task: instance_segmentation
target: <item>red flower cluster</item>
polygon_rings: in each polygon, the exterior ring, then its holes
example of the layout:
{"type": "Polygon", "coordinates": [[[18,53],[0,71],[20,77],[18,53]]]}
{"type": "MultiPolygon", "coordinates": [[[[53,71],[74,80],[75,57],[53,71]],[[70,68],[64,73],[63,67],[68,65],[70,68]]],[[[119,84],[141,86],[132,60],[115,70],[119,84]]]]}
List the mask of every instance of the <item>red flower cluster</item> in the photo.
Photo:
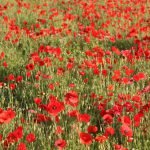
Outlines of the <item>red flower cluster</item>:
{"type": "Polygon", "coordinates": [[[9,123],[15,116],[16,115],[14,111],[10,108],[9,108],[6,110],[4,110],[0,108],[0,124],[7,123],[9,123]]]}

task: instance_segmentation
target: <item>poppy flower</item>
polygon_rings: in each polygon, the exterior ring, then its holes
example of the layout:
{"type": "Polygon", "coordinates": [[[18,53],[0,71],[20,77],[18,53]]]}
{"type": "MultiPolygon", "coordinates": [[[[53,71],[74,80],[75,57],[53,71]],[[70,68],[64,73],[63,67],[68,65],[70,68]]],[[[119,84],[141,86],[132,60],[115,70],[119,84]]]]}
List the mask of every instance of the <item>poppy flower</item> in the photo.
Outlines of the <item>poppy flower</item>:
{"type": "Polygon", "coordinates": [[[138,73],[137,74],[133,76],[133,80],[137,82],[141,80],[146,78],[146,75],[144,73],[140,72],[138,73]]]}
{"type": "Polygon", "coordinates": [[[68,114],[69,117],[77,117],[79,113],[77,110],[71,110],[73,111],[69,111],[68,114]]]}
{"type": "Polygon", "coordinates": [[[22,138],[23,134],[23,129],[20,125],[19,127],[16,128],[18,129],[16,129],[12,132],[9,133],[5,141],[4,142],[4,146],[9,146],[7,145],[11,144],[15,142],[19,142],[17,141],[22,138]]]}
{"type": "Polygon", "coordinates": [[[17,150],[27,150],[27,148],[25,144],[26,143],[21,143],[17,146],[17,150]]]}
{"type": "Polygon", "coordinates": [[[64,131],[63,130],[61,126],[57,126],[55,132],[55,134],[60,134],[64,131]]]}
{"type": "Polygon", "coordinates": [[[38,123],[43,122],[51,121],[51,118],[46,116],[46,115],[38,113],[37,112],[36,117],[34,121],[38,123]]]}
{"type": "Polygon", "coordinates": [[[56,100],[49,102],[46,109],[48,113],[52,115],[53,116],[57,116],[60,112],[64,110],[64,103],[62,102],[60,102],[56,100]]]}
{"type": "Polygon", "coordinates": [[[65,96],[65,99],[66,103],[74,107],[76,107],[78,105],[79,101],[77,92],[73,91],[69,91],[65,96]]]}
{"type": "Polygon", "coordinates": [[[26,69],[29,71],[32,71],[34,69],[34,65],[31,63],[26,65],[26,69]]]}
{"type": "Polygon", "coordinates": [[[79,120],[77,121],[88,123],[90,120],[91,116],[87,114],[78,114],[77,119],[79,120]]]}
{"type": "Polygon", "coordinates": [[[95,137],[95,141],[100,142],[98,143],[103,143],[109,138],[107,136],[103,135],[99,136],[97,136],[95,137]]]}
{"type": "Polygon", "coordinates": [[[61,139],[59,139],[55,141],[55,145],[58,149],[59,147],[59,150],[61,150],[66,147],[67,144],[65,140],[61,139]]]}
{"type": "Polygon", "coordinates": [[[54,90],[55,87],[53,83],[50,83],[48,86],[49,89],[54,90]]]}
{"type": "Polygon", "coordinates": [[[136,114],[134,117],[134,126],[136,127],[140,126],[141,121],[141,117],[142,118],[140,114],[136,114]]]}
{"type": "Polygon", "coordinates": [[[121,145],[115,144],[114,147],[115,150],[127,150],[129,149],[125,148],[121,145]]]}
{"type": "Polygon", "coordinates": [[[0,55],[0,60],[1,60],[5,57],[5,53],[3,52],[1,52],[0,55]]]}
{"type": "Polygon", "coordinates": [[[141,102],[142,100],[141,101],[141,96],[137,95],[135,95],[132,97],[132,101],[135,102],[141,102]]]}
{"type": "Polygon", "coordinates": [[[127,68],[125,70],[126,75],[129,76],[133,74],[134,72],[134,70],[127,68]]]}
{"type": "Polygon", "coordinates": [[[87,128],[88,133],[96,133],[98,131],[98,127],[97,126],[93,126],[92,125],[88,126],[88,130],[87,128]]]}
{"type": "Polygon", "coordinates": [[[1,135],[0,133],[0,141],[2,141],[3,137],[2,133],[1,135]]]}
{"type": "Polygon", "coordinates": [[[16,82],[21,82],[23,79],[23,77],[21,76],[17,76],[16,78],[16,82]]]}
{"type": "Polygon", "coordinates": [[[13,90],[17,87],[16,86],[14,83],[10,83],[9,86],[10,89],[13,90]]]}
{"type": "Polygon", "coordinates": [[[150,85],[149,85],[145,87],[143,87],[145,88],[141,90],[142,95],[144,93],[150,93],[150,85]]]}
{"type": "Polygon", "coordinates": [[[128,116],[123,116],[119,118],[121,123],[124,124],[128,125],[129,126],[130,126],[132,122],[131,121],[130,117],[128,116]]]}
{"type": "Polygon", "coordinates": [[[83,144],[89,145],[92,144],[92,136],[88,133],[81,132],[79,135],[80,139],[80,142],[83,144]]]}
{"type": "Polygon", "coordinates": [[[7,68],[8,66],[7,62],[5,60],[2,64],[4,68],[7,68]]]}
{"type": "Polygon", "coordinates": [[[127,137],[132,137],[133,135],[133,131],[132,130],[128,125],[124,124],[120,127],[120,130],[121,134],[127,137]]]}
{"type": "Polygon", "coordinates": [[[21,139],[23,135],[23,128],[24,127],[21,126],[17,127],[17,128],[13,133],[17,139],[21,139]]]}
{"type": "Polygon", "coordinates": [[[15,112],[10,108],[6,110],[4,110],[0,109],[0,124],[7,123],[9,123],[15,116],[15,112]]]}
{"type": "Polygon", "coordinates": [[[36,139],[35,135],[32,133],[28,134],[26,137],[26,141],[30,143],[35,141],[36,139]]]}
{"type": "Polygon", "coordinates": [[[111,47],[113,48],[111,48],[114,53],[118,55],[122,54],[121,53],[119,49],[114,46],[111,47]]]}
{"type": "Polygon", "coordinates": [[[15,76],[13,74],[9,74],[8,79],[10,81],[14,81],[15,80],[15,76]]]}
{"type": "Polygon", "coordinates": [[[34,101],[38,106],[40,104],[42,100],[41,99],[41,98],[36,97],[35,99],[34,97],[34,101]]]}
{"type": "Polygon", "coordinates": [[[114,74],[112,77],[113,82],[114,81],[118,81],[120,79],[121,75],[121,74],[120,70],[116,70],[115,69],[114,74]]]}
{"type": "Polygon", "coordinates": [[[112,124],[113,120],[113,118],[110,114],[106,114],[102,117],[104,121],[104,122],[108,124],[112,124]]]}
{"type": "Polygon", "coordinates": [[[105,69],[103,69],[101,73],[102,73],[102,75],[106,77],[108,75],[108,71],[105,69]]]}
{"type": "Polygon", "coordinates": [[[114,128],[110,127],[107,127],[105,130],[105,136],[114,135],[115,133],[115,132],[114,128]]]}

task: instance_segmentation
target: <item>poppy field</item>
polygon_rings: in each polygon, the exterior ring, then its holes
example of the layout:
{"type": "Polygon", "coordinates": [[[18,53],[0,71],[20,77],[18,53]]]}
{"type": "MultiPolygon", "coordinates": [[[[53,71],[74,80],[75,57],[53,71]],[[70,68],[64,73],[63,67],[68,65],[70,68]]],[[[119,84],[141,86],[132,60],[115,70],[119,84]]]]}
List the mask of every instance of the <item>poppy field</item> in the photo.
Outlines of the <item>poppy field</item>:
{"type": "Polygon", "coordinates": [[[150,0],[0,0],[0,150],[104,150],[149,150],[150,144],[150,0]]]}

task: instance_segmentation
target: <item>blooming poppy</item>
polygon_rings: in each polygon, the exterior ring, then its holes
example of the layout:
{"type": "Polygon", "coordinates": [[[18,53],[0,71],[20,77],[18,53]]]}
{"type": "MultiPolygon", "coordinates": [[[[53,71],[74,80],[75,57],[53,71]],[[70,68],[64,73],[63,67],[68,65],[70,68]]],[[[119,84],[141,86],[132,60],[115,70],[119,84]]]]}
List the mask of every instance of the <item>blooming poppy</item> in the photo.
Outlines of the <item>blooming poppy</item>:
{"type": "Polygon", "coordinates": [[[88,114],[78,114],[78,115],[77,117],[78,121],[88,123],[90,120],[91,116],[88,114]]]}
{"type": "Polygon", "coordinates": [[[133,80],[137,82],[141,80],[146,78],[146,75],[142,72],[140,72],[138,73],[133,76],[133,80]]]}
{"type": "Polygon", "coordinates": [[[89,145],[92,144],[92,136],[88,133],[81,132],[79,135],[80,139],[80,142],[83,144],[89,145]]]}
{"type": "Polygon", "coordinates": [[[10,89],[13,90],[16,88],[16,84],[12,83],[10,83],[9,86],[10,89]]]}
{"type": "Polygon", "coordinates": [[[26,141],[30,143],[35,141],[36,139],[35,134],[33,133],[29,133],[26,137],[26,141]]]}
{"type": "Polygon", "coordinates": [[[34,101],[38,106],[40,104],[42,100],[41,99],[41,98],[36,97],[35,99],[34,97],[34,101]]]}
{"type": "Polygon", "coordinates": [[[105,136],[114,135],[115,133],[115,132],[114,128],[111,127],[107,127],[105,130],[105,135],[104,133],[105,136]]]}
{"type": "Polygon", "coordinates": [[[46,107],[47,112],[53,116],[57,116],[59,113],[65,109],[64,104],[63,102],[59,102],[58,100],[53,100],[55,101],[52,101],[47,104],[47,109],[46,107]]]}
{"type": "Polygon", "coordinates": [[[121,145],[115,144],[114,147],[115,150],[127,150],[129,149],[125,148],[121,145]]]}
{"type": "Polygon", "coordinates": [[[113,122],[113,118],[110,114],[106,114],[102,117],[104,121],[104,122],[110,124],[113,122]]]}
{"type": "Polygon", "coordinates": [[[34,64],[31,63],[26,65],[26,69],[29,71],[32,71],[34,68],[34,64]]]}
{"type": "Polygon", "coordinates": [[[17,146],[17,150],[27,150],[26,144],[22,142],[17,146]]]}
{"type": "Polygon", "coordinates": [[[128,125],[124,124],[120,127],[120,130],[121,134],[127,137],[132,137],[133,135],[133,131],[132,130],[128,125]]]}
{"type": "Polygon", "coordinates": [[[60,150],[61,150],[66,147],[67,144],[65,140],[61,139],[59,139],[55,141],[55,146],[60,150]]]}
{"type": "Polygon", "coordinates": [[[87,128],[88,133],[96,133],[98,131],[98,127],[97,126],[93,126],[92,125],[88,126],[88,130],[87,128]]]}
{"type": "Polygon", "coordinates": [[[78,105],[79,101],[78,95],[76,91],[70,91],[65,95],[65,99],[66,103],[74,107],[76,107],[78,105]]]}
{"type": "Polygon", "coordinates": [[[7,123],[9,123],[15,116],[15,112],[10,108],[6,109],[8,110],[4,110],[0,109],[0,124],[7,123]]]}
{"type": "Polygon", "coordinates": [[[99,136],[97,136],[95,137],[95,141],[100,142],[98,143],[103,143],[109,138],[107,136],[103,135],[99,136]]]}
{"type": "Polygon", "coordinates": [[[6,138],[6,140],[4,142],[4,146],[6,146],[6,147],[11,144],[19,141],[19,139],[21,139],[23,135],[23,129],[20,125],[18,128],[17,126],[17,130],[16,128],[13,132],[10,132],[6,138]]]}

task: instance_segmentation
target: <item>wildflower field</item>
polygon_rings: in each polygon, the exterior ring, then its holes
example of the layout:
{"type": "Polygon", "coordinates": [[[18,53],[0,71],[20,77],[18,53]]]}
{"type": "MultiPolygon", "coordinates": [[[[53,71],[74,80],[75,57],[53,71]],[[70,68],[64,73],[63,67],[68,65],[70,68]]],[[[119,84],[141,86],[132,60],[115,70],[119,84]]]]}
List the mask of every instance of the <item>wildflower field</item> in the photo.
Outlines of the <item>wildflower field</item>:
{"type": "Polygon", "coordinates": [[[0,150],[104,150],[150,150],[150,0],[0,0],[0,150]]]}

